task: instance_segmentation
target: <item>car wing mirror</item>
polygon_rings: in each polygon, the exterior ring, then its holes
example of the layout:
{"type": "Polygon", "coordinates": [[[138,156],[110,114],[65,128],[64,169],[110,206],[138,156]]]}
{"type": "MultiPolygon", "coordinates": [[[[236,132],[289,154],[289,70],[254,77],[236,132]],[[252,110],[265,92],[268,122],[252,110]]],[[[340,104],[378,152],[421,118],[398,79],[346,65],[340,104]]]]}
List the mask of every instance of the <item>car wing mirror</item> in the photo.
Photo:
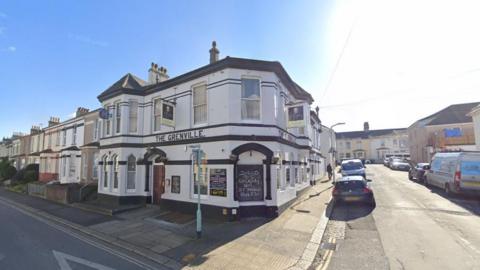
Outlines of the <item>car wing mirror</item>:
{"type": "Polygon", "coordinates": [[[431,169],[429,165],[426,165],[422,168],[425,170],[430,170],[431,169]]]}
{"type": "Polygon", "coordinates": [[[367,182],[372,182],[372,179],[366,179],[367,182]]]}

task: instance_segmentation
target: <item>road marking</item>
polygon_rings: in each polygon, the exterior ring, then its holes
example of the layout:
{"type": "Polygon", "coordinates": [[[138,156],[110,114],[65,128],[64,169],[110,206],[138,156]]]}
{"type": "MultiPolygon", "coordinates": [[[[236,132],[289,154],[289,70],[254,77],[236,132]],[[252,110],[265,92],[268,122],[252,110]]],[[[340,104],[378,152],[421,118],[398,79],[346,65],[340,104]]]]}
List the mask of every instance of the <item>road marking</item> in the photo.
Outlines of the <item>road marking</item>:
{"type": "Polygon", "coordinates": [[[99,270],[115,270],[115,269],[96,263],[80,258],[61,252],[53,250],[53,254],[59,265],[61,270],[72,270],[68,261],[72,261],[77,263],[83,265],[99,270]]]}
{"type": "MultiPolygon", "coordinates": [[[[324,255],[324,258],[321,263],[317,266],[316,270],[323,270],[327,269],[329,265],[334,251],[332,250],[327,250],[324,255]]],[[[336,243],[336,239],[332,237],[330,237],[327,243],[334,244],[336,243]]]]}
{"type": "Polygon", "coordinates": [[[37,213],[32,213],[27,210],[20,207],[16,205],[17,203],[4,198],[0,198],[0,203],[4,205],[14,209],[26,215],[31,217],[36,220],[65,233],[68,235],[73,237],[90,245],[95,248],[105,251],[119,258],[132,263],[144,269],[148,269],[150,270],[155,268],[142,261],[141,261],[122,252],[109,247],[108,247],[99,241],[105,241],[91,236],[92,239],[86,237],[80,234],[84,232],[72,231],[75,229],[65,227],[50,220],[46,217],[42,217],[37,213]]]}

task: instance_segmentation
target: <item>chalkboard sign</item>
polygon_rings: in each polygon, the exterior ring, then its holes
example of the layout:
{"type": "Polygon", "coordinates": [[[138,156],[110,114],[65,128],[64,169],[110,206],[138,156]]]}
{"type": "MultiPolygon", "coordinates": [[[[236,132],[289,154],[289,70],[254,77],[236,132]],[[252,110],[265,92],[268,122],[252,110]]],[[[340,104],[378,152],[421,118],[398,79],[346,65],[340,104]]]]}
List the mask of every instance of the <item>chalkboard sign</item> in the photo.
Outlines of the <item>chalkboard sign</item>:
{"type": "Polygon", "coordinates": [[[263,201],[263,165],[237,165],[237,179],[236,183],[237,187],[237,196],[239,201],[263,201]]]}
{"type": "Polygon", "coordinates": [[[171,181],[171,193],[175,193],[179,194],[180,192],[180,176],[172,176],[171,181]]]}
{"type": "Polygon", "coordinates": [[[210,169],[210,195],[215,196],[227,197],[227,176],[226,169],[210,169]]]}

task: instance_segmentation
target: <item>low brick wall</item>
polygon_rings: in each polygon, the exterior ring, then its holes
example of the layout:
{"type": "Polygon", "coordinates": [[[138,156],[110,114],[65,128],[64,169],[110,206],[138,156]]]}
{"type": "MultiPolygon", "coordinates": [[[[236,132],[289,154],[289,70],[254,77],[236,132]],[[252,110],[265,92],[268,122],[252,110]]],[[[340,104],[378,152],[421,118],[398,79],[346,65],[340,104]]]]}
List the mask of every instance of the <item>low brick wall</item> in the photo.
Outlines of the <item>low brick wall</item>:
{"type": "Polygon", "coordinates": [[[57,180],[58,178],[58,174],[56,173],[40,173],[39,176],[39,181],[44,182],[45,182],[45,183],[53,180],[57,180]]]}
{"type": "Polygon", "coordinates": [[[46,190],[46,199],[57,202],[67,204],[68,202],[68,186],[66,185],[54,184],[52,185],[47,185],[46,190]]]}

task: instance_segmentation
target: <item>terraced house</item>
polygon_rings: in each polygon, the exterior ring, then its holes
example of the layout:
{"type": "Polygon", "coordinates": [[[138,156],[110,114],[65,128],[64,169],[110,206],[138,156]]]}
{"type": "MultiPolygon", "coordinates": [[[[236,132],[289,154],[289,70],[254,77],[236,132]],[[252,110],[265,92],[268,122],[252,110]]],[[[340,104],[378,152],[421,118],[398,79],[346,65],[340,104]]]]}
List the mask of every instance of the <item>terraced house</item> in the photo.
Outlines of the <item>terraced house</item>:
{"type": "Polygon", "coordinates": [[[207,215],[245,216],[256,215],[275,216],[313,182],[320,177],[322,158],[320,151],[320,141],[321,124],[316,112],[311,112],[310,106],[313,101],[311,95],[294,82],[279,62],[275,62],[229,57],[219,60],[219,53],[214,42],[210,51],[210,64],[170,79],[165,68],[152,63],[147,81],[128,73],[98,96],[103,108],[102,112],[99,163],[99,199],[118,204],[139,203],[150,203],[192,212],[199,193],[207,215]],[[206,154],[206,172],[198,190],[193,173],[191,151],[191,145],[199,145],[206,154]]]}

